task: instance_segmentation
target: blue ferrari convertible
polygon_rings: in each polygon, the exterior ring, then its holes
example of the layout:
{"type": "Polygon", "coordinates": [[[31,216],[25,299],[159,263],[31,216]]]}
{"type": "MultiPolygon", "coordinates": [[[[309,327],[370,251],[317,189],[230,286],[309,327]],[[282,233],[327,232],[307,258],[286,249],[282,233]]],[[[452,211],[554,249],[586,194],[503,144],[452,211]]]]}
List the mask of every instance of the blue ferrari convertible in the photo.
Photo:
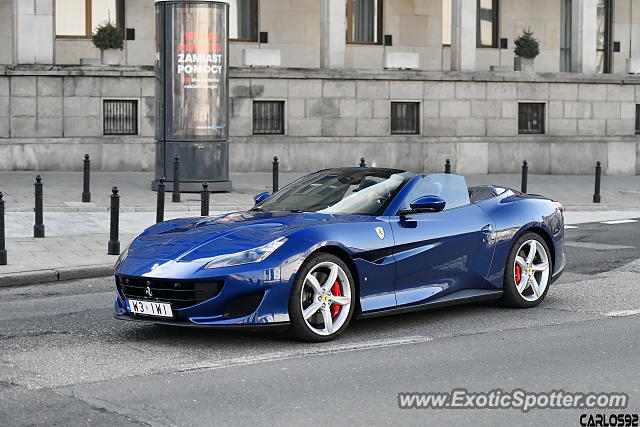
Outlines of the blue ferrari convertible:
{"type": "Polygon", "coordinates": [[[564,225],[562,205],[541,196],[524,194],[512,189],[489,185],[468,188],[464,177],[452,174],[423,175],[395,169],[358,167],[321,170],[298,179],[272,195],[265,193],[256,196],[253,209],[218,216],[177,219],[153,225],[133,240],[115,265],[116,294],[115,318],[185,326],[218,327],[253,326],[286,326],[296,338],[314,342],[332,340],[345,330],[353,317],[365,318],[455,304],[497,299],[510,307],[527,308],[537,306],[544,299],[551,283],[559,277],[565,266],[563,247],[564,225]]]}

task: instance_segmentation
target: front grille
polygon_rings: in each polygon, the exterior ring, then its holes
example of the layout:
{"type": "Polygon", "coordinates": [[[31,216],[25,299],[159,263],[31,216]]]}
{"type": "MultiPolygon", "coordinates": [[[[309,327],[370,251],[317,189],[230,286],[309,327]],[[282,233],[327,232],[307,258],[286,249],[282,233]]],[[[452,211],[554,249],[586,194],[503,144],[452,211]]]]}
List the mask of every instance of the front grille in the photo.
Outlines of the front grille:
{"type": "Polygon", "coordinates": [[[134,299],[141,299],[167,302],[171,303],[174,309],[186,308],[197,304],[212,298],[218,295],[222,289],[224,281],[206,281],[206,282],[182,280],[166,280],[117,276],[118,282],[123,295],[127,298],[134,299]],[[151,296],[147,295],[150,290],[151,296]]]}

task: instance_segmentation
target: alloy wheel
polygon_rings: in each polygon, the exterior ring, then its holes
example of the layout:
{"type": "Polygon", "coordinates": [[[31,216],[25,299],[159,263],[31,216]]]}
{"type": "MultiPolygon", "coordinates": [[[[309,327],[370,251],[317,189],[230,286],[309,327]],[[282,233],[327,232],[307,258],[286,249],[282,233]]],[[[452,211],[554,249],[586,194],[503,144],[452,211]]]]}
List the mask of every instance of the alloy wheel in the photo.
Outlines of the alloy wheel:
{"type": "Polygon", "coordinates": [[[328,261],[317,263],[309,272],[305,278],[300,295],[300,305],[305,323],[312,332],[321,336],[331,335],[340,329],[348,319],[352,302],[351,287],[347,274],[338,264],[328,261]]]}
{"type": "Polygon", "coordinates": [[[542,244],[536,240],[532,239],[524,242],[517,251],[514,263],[514,278],[516,289],[522,298],[530,302],[536,302],[544,293],[548,284],[550,275],[550,268],[549,257],[546,250],[542,244]]]}

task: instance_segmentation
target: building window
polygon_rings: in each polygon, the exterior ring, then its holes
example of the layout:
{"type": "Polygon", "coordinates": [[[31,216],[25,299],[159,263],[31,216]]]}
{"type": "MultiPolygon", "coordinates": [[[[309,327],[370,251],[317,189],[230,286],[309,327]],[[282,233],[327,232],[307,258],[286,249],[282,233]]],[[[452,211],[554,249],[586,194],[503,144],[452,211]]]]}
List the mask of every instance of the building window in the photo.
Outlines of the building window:
{"type": "Polygon", "coordinates": [[[477,0],[477,26],[476,30],[477,34],[477,47],[488,47],[497,48],[498,44],[499,26],[498,27],[499,7],[498,8],[499,0],[477,0]]]}
{"type": "Polygon", "coordinates": [[[284,134],[284,101],[253,101],[253,134],[284,134]]]}
{"type": "Polygon", "coordinates": [[[258,42],[258,0],[231,0],[229,11],[229,40],[251,42],[258,42]]]}
{"type": "Polygon", "coordinates": [[[571,46],[572,40],[571,36],[572,28],[572,0],[561,0],[561,29],[560,52],[560,72],[571,72],[571,46]]]}
{"type": "MultiPolygon", "coordinates": [[[[499,26],[498,22],[499,12],[499,0],[477,0],[477,26],[476,30],[477,36],[476,43],[478,47],[490,47],[497,48],[499,39],[499,26]]],[[[452,13],[452,0],[442,0],[442,44],[448,47],[451,43],[452,13]]]]}
{"type": "Polygon", "coordinates": [[[382,39],[383,13],[383,0],[347,0],[347,43],[360,44],[380,44],[382,39]]]}
{"type": "Polygon", "coordinates": [[[138,100],[103,100],[103,135],[138,135],[138,100]]]}
{"type": "Polygon", "coordinates": [[[596,54],[597,70],[601,73],[612,73],[613,51],[613,36],[612,32],[613,24],[613,11],[612,0],[597,0],[597,17],[596,54]]]}
{"type": "Polygon", "coordinates": [[[391,134],[420,134],[420,102],[391,102],[391,134]]]}
{"type": "Polygon", "coordinates": [[[518,134],[545,134],[545,103],[519,103],[518,122],[518,134]]]}
{"type": "Polygon", "coordinates": [[[635,128],[635,132],[636,134],[640,134],[640,104],[637,104],[636,107],[636,113],[635,128]]]}
{"type": "Polygon", "coordinates": [[[123,26],[120,18],[123,10],[122,0],[55,0],[55,15],[56,37],[61,38],[90,38],[95,28],[99,25],[108,21],[113,23],[122,28],[123,26]]]}

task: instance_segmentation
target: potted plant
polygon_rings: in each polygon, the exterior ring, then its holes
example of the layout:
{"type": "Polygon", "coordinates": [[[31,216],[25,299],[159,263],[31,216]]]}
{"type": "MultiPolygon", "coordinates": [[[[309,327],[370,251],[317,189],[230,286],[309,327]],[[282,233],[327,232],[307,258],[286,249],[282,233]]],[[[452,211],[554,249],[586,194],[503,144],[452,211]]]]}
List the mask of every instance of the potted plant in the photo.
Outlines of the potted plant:
{"type": "Polygon", "coordinates": [[[514,42],[515,46],[514,53],[515,53],[514,64],[514,70],[519,71],[534,72],[534,58],[539,55],[539,42],[533,35],[533,31],[527,29],[519,36],[518,36],[514,42]]]}
{"type": "Polygon", "coordinates": [[[122,59],[123,39],[122,30],[109,21],[107,21],[97,26],[95,32],[92,37],[93,44],[99,49],[101,50],[101,60],[103,65],[119,65],[122,59]]]}

